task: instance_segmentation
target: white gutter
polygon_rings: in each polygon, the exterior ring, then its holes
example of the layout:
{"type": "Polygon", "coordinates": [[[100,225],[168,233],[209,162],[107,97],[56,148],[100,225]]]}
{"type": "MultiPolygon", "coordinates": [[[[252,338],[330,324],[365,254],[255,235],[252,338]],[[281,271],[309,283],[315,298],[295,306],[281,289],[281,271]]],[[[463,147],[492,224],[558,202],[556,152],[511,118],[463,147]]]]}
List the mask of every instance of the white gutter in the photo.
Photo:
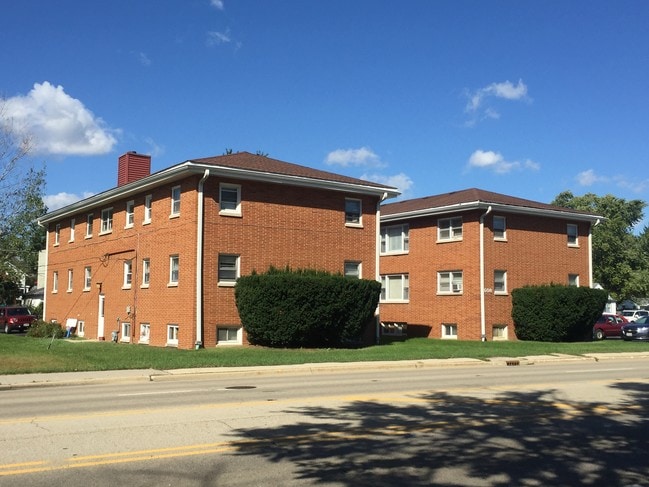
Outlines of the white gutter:
{"type": "MultiPolygon", "coordinates": [[[[376,212],[376,220],[375,243],[375,279],[380,283],[380,245],[381,241],[380,212],[381,203],[390,196],[385,192],[377,203],[376,212]]],[[[377,345],[380,341],[380,302],[376,307],[375,316],[376,325],[375,332],[375,337],[377,345]]]]}
{"type": "Polygon", "coordinates": [[[43,289],[43,298],[42,319],[45,320],[46,313],[47,299],[47,289],[49,270],[49,226],[45,226],[39,221],[37,221],[37,225],[45,229],[46,233],[46,238],[45,261],[45,267],[43,289]]]}
{"type": "Polygon", "coordinates": [[[196,333],[195,350],[205,346],[202,342],[203,332],[203,312],[202,305],[203,301],[202,297],[203,289],[203,246],[204,224],[203,220],[204,212],[204,200],[203,196],[204,190],[204,183],[210,175],[210,170],[206,169],[203,176],[198,183],[197,194],[197,222],[196,245],[196,333]]]}
{"type": "Polygon", "coordinates": [[[600,222],[600,219],[597,219],[593,225],[589,226],[588,246],[589,256],[589,287],[593,288],[593,262],[592,251],[593,247],[592,242],[592,232],[593,226],[597,226],[600,222]]]}
{"type": "Polygon", "coordinates": [[[481,340],[486,342],[486,331],[485,290],[485,275],[484,242],[484,218],[492,211],[492,207],[490,205],[484,214],[480,216],[480,225],[479,229],[480,235],[480,312],[481,334],[481,340]]]}

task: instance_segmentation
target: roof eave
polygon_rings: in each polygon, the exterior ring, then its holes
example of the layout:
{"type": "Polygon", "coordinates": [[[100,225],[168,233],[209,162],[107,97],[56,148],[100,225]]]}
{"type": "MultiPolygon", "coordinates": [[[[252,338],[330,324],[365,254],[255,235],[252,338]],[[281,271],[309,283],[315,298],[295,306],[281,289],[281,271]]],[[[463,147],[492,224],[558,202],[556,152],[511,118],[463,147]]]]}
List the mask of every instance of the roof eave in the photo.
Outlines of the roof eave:
{"type": "Polygon", "coordinates": [[[592,223],[605,220],[604,216],[580,213],[570,211],[535,208],[497,203],[492,203],[480,201],[473,201],[450,205],[431,208],[427,208],[405,212],[391,214],[389,215],[381,214],[381,221],[384,222],[396,221],[415,218],[475,210],[486,210],[490,207],[492,211],[501,211],[507,213],[523,214],[533,216],[541,216],[553,218],[569,219],[580,221],[587,221],[592,223]]]}

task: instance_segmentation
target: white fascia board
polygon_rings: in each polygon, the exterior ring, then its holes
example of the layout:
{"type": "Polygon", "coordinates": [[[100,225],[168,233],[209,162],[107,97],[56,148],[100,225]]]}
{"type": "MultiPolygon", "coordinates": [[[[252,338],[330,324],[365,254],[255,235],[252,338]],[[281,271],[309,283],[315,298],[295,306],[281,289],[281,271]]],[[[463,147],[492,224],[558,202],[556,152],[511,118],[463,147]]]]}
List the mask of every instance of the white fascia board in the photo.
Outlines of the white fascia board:
{"type": "Polygon", "coordinates": [[[440,207],[429,208],[387,215],[381,214],[381,222],[388,222],[404,220],[421,217],[438,215],[475,210],[487,210],[490,206],[493,212],[511,213],[573,220],[582,221],[587,221],[592,223],[605,220],[602,216],[565,211],[542,209],[511,205],[474,201],[440,207]]]}

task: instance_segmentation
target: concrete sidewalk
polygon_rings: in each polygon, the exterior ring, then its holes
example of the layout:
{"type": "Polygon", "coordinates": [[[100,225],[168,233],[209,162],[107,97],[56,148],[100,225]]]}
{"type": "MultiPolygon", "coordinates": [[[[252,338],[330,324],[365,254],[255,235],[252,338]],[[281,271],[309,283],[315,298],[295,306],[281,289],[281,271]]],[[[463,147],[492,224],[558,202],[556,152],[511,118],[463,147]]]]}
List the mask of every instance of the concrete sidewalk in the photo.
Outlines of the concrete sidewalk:
{"type": "Polygon", "coordinates": [[[360,370],[411,369],[468,366],[518,366],[548,363],[584,361],[597,361],[628,359],[642,359],[649,360],[649,351],[638,353],[614,353],[588,354],[581,356],[557,354],[522,357],[495,357],[485,360],[467,358],[411,360],[380,362],[376,361],[358,362],[315,363],[291,365],[236,367],[222,367],[162,370],[150,369],[47,373],[0,375],[0,391],[5,390],[22,388],[110,383],[115,382],[141,382],[183,380],[193,377],[242,376],[250,377],[262,375],[320,373],[333,373],[348,370],[360,370]]]}

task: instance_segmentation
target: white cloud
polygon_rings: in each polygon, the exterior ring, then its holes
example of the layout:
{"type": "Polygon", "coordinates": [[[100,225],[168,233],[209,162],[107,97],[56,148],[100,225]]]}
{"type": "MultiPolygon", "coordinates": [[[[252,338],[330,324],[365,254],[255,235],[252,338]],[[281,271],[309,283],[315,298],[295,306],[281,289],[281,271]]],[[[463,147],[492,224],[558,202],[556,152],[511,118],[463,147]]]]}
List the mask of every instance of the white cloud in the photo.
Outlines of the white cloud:
{"type": "Polygon", "coordinates": [[[605,181],[607,178],[597,175],[593,169],[591,169],[584,171],[580,172],[576,177],[577,182],[582,186],[590,186],[594,184],[599,181],[605,181]]]}
{"type": "Polygon", "coordinates": [[[359,178],[364,180],[382,184],[389,186],[395,187],[401,191],[401,197],[407,197],[414,183],[410,177],[404,173],[400,173],[395,175],[368,174],[364,174],[359,178]]]}
{"type": "Polygon", "coordinates": [[[150,59],[146,53],[142,52],[133,52],[133,54],[140,63],[143,66],[147,67],[151,65],[152,63],[151,59],[150,59]]]}
{"type": "Polygon", "coordinates": [[[54,86],[46,81],[41,84],[36,83],[31,91],[25,96],[16,96],[5,100],[5,113],[12,122],[33,138],[34,153],[58,155],[96,155],[109,153],[117,141],[113,134],[118,132],[107,127],[104,122],[85,107],[82,102],[66,94],[62,86],[54,86]]]}
{"type": "Polygon", "coordinates": [[[494,83],[479,89],[474,92],[467,92],[468,101],[464,112],[471,115],[472,119],[466,122],[466,126],[472,126],[476,124],[478,120],[489,119],[500,119],[500,113],[491,106],[488,105],[488,100],[492,98],[496,98],[508,100],[527,100],[528,87],[520,79],[516,85],[509,81],[494,83]]]}
{"type": "Polygon", "coordinates": [[[381,161],[379,156],[367,147],[362,147],[358,149],[338,149],[329,153],[325,159],[325,163],[329,165],[339,165],[343,167],[355,166],[359,166],[377,168],[385,167],[387,165],[381,161]]]}
{"type": "Polygon", "coordinates": [[[575,179],[579,185],[587,187],[597,184],[603,184],[614,185],[619,188],[621,188],[627,193],[644,194],[649,186],[649,178],[641,179],[637,178],[629,179],[628,177],[620,175],[610,176],[598,174],[592,169],[589,169],[578,173],[575,179]]]}
{"type": "Polygon", "coordinates": [[[208,46],[210,46],[223,44],[231,42],[231,38],[228,31],[224,32],[211,31],[207,33],[208,37],[207,42],[208,46]]]}
{"type": "Polygon", "coordinates": [[[144,142],[149,146],[149,150],[145,153],[149,154],[155,158],[165,154],[165,147],[158,144],[153,138],[149,137],[144,137],[144,142]]]}
{"type": "Polygon", "coordinates": [[[83,199],[87,198],[93,195],[93,193],[86,192],[81,195],[79,195],[63,192],[57,194],[44,196],[43,200],[49,212],[60,208],[76,202],[83,199]]]}
{"type": "Polygon", "coordinates": [[[481,168],[491,170],[499,174],[508,173],[516,169],[523,169],[536,170],[540,169],[540,164],[528,159],[522,163],[518,161],[507,161],[500,153],[491,151],[476,150],[470,157],[468,161],[468,166],[470,167],[481,168]]]}
{"type": "Polygon", "coordinates": [[[210,0],[210,4],[213,8],[214,7],[219,10],[223,10],[224,8],[224,4],[223,0],[210,0]]]}

